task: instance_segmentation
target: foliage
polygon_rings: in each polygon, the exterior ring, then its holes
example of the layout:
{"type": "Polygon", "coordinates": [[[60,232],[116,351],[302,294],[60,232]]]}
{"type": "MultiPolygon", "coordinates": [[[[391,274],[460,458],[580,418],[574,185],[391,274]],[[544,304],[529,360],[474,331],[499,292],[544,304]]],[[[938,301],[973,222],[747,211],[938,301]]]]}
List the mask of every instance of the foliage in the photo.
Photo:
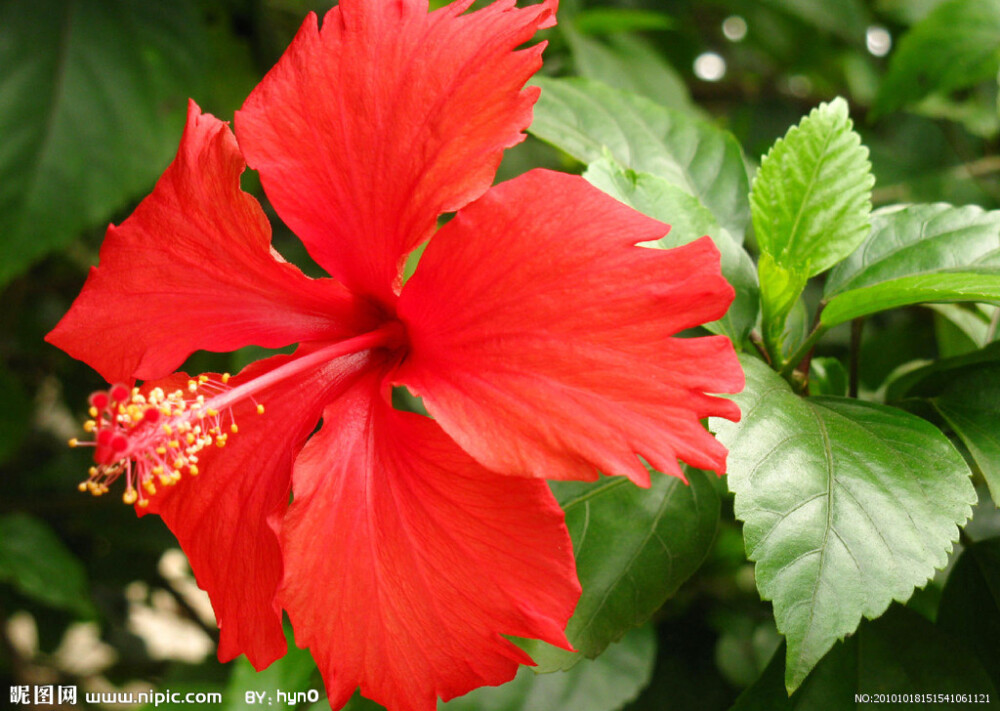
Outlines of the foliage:
{"type": "MultiPolygon", "coordinates": [[[[856,693],[982,694],[994,705],[1000,688],[1000,511],[1000,189],[998,88],[1000,4],[997,0],[696,2],[564,0],[549,45],[529,139],[505,155],[502,178],[542,165],[580,172],[600,190],[673,227],[668,236],[641,248],[669,249],[709,234],[736,295],[727,315],[707,328],[734,340],[747,374],[740,423],[707,423],[730,450],[727,478],[688,471],[688,484],[655,473],[648,491],[616,479],[554,485],[573,539],[584,594],[567,631],[576,653],[518,639],[540,664],[502,687],[480,690],[441,706],[446,709],[854,709],[856,693]],[[707,51],[727,62],[721,81],[707,81],[695,72],[707,51]]],[[[228,664],[159,648],[135,620],[156,611],[210,649],[215,625],[201,613],[192,577],[165,564],[172,539],[154,516],[139,521],[116,502],[86,500],[74,490],[88,463],[62,444],[75,433],[88,393],[102,385],[94,374],[41,342],[78,292],[109,221],[120,222],[151,187],[176,148],[188,96],[227,120],[291,38],[306,11],[330,6],[318,0],[188,0],[184,2],[0,0],[0,393],[0,469],[6,491],[0,501],[0,678],[6,687],[42,677],[85,689],[143,683],[161,688],[221,691],[227,708],[248,707],[248,691],[304,693],[322,686],[308,652],[298,650],[261,673],[241,659],[228,664]],[[65,658],[71,636],[88,624],[100,630],[89,665],[65,658]],[[37,643],[22,631],[33,620],[37,643]]],[[[257,354],[192,355],[188,371],[236,371],[257,354]]],[[[285,257],[316,274],[300,244],[278,225],[274,245],[285,257]]],[[[347,708],[374,708],[359,696],[347,708]]],[[[248,174],[245,188],[265,198],[248,174]]]]}

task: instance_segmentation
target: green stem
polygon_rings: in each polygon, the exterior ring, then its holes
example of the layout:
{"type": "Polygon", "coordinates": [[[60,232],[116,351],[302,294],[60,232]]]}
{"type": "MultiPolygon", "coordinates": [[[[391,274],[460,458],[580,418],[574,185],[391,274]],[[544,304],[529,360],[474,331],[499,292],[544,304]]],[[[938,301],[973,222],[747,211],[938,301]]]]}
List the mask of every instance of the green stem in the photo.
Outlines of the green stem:
{"type": "Polygon", "coordinates": [[[827,331],[827,327],[821,323],[818,323],[807,337],[791,355],[787,361],[780,368],[779,373],[782,377],[788,380],[798,364],[808,355],[822,336],[827,331]]]}

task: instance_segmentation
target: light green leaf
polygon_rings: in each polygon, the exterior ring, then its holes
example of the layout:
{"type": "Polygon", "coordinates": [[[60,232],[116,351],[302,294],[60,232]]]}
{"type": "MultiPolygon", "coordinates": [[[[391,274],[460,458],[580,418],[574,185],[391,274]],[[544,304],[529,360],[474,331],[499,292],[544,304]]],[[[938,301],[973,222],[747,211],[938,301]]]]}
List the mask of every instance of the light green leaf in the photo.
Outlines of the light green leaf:
{"type": "Polygon", "coordinates": [[[656,657],[656,640],[653,627],[647,626],[627,632],[621,642],[612,645],[595,660],[584,660],[568,671],[549,674],[536,674],[528,667],[522,666],[513,680],[498,687],[482,687],[447,703],[439,704],[440,711],[528,711],[566,709],[576,711],[616,711],[635,698],[650,682],[656,657]]]}
{"type": "Polygon", "coordinates": [[[81,616],[90,616],[94,614],[84,567],[44,521],[25,514],[17,513],[0,517],[0,581],[6,581],[24,595],[52,607],[67,610],[81,616]]]}
{"type": "Polygon", "coordinates": [[[0,3],[0,174],[0,234],[4,257],[0,264],[0,285],[12,278],[44,254],[67,243],[83,229],[102,225],[130,198],[150,187],[175,149],[183,123],[185,99],[200,73],[198,23],[189,2],[163,3],[128,0],[113,2],[66,2],[60,0],[0,3]]]}
{"type": "Polygon", "coordinates": [[[754,180],[750,198],[754,229],[761,252],[771,256],[775,263],[791,271],[808,270],[809,276],[821,273],[849,255],[862,243],[868,234],[873,178],[871,174],[867,148],[861,145],[860,136],[853,131],[846,101],[839,98],[827,104],[822,104],[778,140],[764,158],[754,180]]]}
{"type": "Polygon", "coordinates": [[[566,523],[572,538],[582,594],[565,634],[578,653],[566,652],[536,640],[518,640],[538,665],[537,672],[567,670],[585,657],[594,658],[631,628],[640,626],[697,570],[711,547],[718,523],[720,502],[715,487],[704,472],[688,470],[689,486],[674,477],[653,473],[651,488],[642,490],[623,478],[602,478],[594,483],[550,482],[566,515],[566,523]]]}
{"type": "MultiPolygon", "coordinates": [[[[885,615],[876,620],[863,622],[854,636],[836,645],[790,699],[782,682],[783,655],[780,649],[759,679],[740,696],[730,711],[853,711],[864,706],[856,701],[857,695],[869,695],[869,705],[885,694],[931,695],[942,694],[982,695],[978,704],[988,709],[996,697],[996,687],[983,667],[961,643],[912,610],[894,605],[885,615]]],[[[888,708],[937,708],[942,705],[936,702],[914,703],[880,704],[888,708]]]]}
{"type": "Polygon", "coordinates": [[[753,327],[757,317],[759,294],[755,267],[748,254],[716,221],[709,211],[694,197],[659,177],[626,169],[609,158],[603,158],[589,165],[584,177],[598,188],[642,213],[671,225],[670,233],[654,244],[662,248],[670,248],[689,243],[705,235],[710,235],[720,252],[722,273],[737,291],[733,304],[723,318],[706,326],[710,331],[726,334],[738,344],[743,342],[753,327]]]}
{"type": "Polygon", "coordinates": [[[880,88],[872,113],[877,116],[914,102],[932,93],[947,93],[995,77],[1000,64],[1000,0],[951,0],[936,7],[903,37],[891,57],[889,68],[880,88]]]}
{"type": "Polygon", "coordinates": [[[943,203],[914,205],[877,210],[871,216],[871,230],[860,247],[832,270],[827,279],[823,295],[827,299],[850,290],[883,283],[900,277],[935,273],[979,265],[990,260],[1000,248],[1000,211],[987,211],[975,206],[954,207],[943,203]]]}
{"type": "Polygon", "coordinates": [[[835,358],[827,357],[815,357],[810,360],[809,369],[809,392],[814,395],[824,395],[847,396],[849,387],[849,375],[841,361],[835,358]]]}
{"type": "Polygon", "coordinates": [[[906,397],[928,397],[937,394],[950,383],[956,373],[965,368],[982,364],[993,364],[1000,363],[1000,343],[992,343],[977,351],[959,356],[935,361],[909,370],[888,383],[885,400],[891,404],[899,401],[906,397]]]}
{"type": "Polygon", "coordinates": [[[569,45],[579,74],[586,78],[602,82],[610,86],[644,96],[668,107],[693,115],[701,115],[703,111],[694,105],[682,76],[672,67],[652,45],[638,37],[622,34],[615,34],[602,41],[576,31],[567,25],[562,31],[569,45]]]}
{"type": "Polygon", "coordinates": [[[1000,687],[1000,654],[998,648],[1000,641],[1000,539],[994,538],[978,542],[964,550],[949,575],[938,610],[937,622],[942,630],[952,634],[972,650],[991,677],[995,686],[1000,687]]]}
{"type": "Polygon", "coordinates": [[[557,79],[537,77],[532,81],[543,89],[534,111],[534,120],[529,130],[534,135],[587,164],[603,157],[605,149],[609,150],[617,162],[636,171],[654,174],[698,198],[737,242],[742,243],[749,217],[747,173],[740,146],[732,135],[708,123],[664,107],[644,98],[585,79],[557,79]]]}
{"type": "Polygon", "coordinates": [[[821,322],[828,327],[877,312],[903,306],[927,302],[952,302],[975,301],[1000,303],[1000,267],[982,267],[909,276],[845,292],[833,297],[827,304],[821,315],[821,322]]]}
{"type": "Polygon", "coordinates": [[[882,614],[893,600],[904,601],[946,563],[949,552],[976,499],[965,462],[943,434],[929,423],[901,410],[844,398],[798,398],[784,381],[758,359],[744,358],[747,388],[734,398],[744,415],[739,423],[711,420],[720,440],[729,448],[728,483],[735,496],[735,515],[743,521],[747,556],[756,563],[756,580],[763,598],[772,600],[777,624],[788,643],[785,683],[791,693],[837,640],[854,631],[862,617],[874,618],[882,614]]]}
{"type": "Polygon", "coordinates": [[[781,352],[785,334],[787,317],[795,306],[808,281],[809,275],[808,268],[785,267],[777,263],[771,255],[766,253],[761,255],[758,265],[758,272],[762,286],[761,303],[762,320],[765,342],[774,349],[771,354],[776,359],[781,352]]]}

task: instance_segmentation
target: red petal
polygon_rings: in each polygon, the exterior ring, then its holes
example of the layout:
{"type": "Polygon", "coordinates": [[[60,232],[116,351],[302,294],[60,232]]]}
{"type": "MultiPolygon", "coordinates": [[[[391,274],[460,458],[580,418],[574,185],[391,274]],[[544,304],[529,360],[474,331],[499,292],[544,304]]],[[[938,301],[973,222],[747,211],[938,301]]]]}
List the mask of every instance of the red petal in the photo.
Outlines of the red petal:
{"type": "Polygon", "coordinates": [[[542,45],[514,52],[540,28],[554,24],[555,0],[517,10],[512,0],[502,0],[477,12],[461,15],[471,0],[462,0],[427,15],[427,0],[344,0],[327,14],[319,31],[315,15],[309,16],[285,55],[252,94],[236,117],[237,136],[250,165],[260,171],[263,186],[282,219],[300,236],[316,261],[353,290],[393,302],[402,260],[409,251],[431,235],[439,213],[456,210],[482,194],[491,183],[504,149],[521,141],[539,91],[520,88],[541,65],[542,45]]]}
{"type": "MultiPolygon", "coordinates": [[[[368,356],[360,353],[305,372],[263,390],[257,396],[257,402],[265,405],[265,412],[258,416],[254,402],[245,401],[232,409],[240,432],[231,436],[225,449],[209,448],[199,453],[200,476],[188,477],[152,497],[148,511],[159,514],[177,538],[188,557],[199,585],[209,593],[221,631],[218,657],[224,662],[244,652],[258,671],[286,653],[286,644],[281,622],[281,609],[273,600],[282,575],[282,563],[276,530],[289,502],[292,462],[318,421],[323,409],[366,363],[368,356]]],[[[295,355],[275,357],[253,364],[229,381],[234,388],[312,349],[301,346],[295,355]]],[[[177,385],[186,383],[185,375],[177,385]]]]}
{"type": "Polygon", "coordinates": [[[100,265],[91,271],[83,291],[47,340],[95,368],[110,382],[160,378],[175,370],[194,349],[228,351],[251,343],[271,348],[318,338],[335,338],[367,330],[367,313],[342,286],[330,280],[311,280],[271,251],[269,223],[255,199],[240,190],[239,181],[245,165],[227,125],[201,110],[191,101],[186,128],[176,158],[152,192],[120,227],[110,226],[100,254],[100,265]]]}
{"type": "Polygon", "coordinates": [[[437,695],[447,700],[482,685],[495,685],[512,679],[520,663],[532,663],[529,657],[500,634],[540,638],[568,649],[563,630],[580,595],[570,541],[558,506],[544,482],[496,475],[482,468],[450,440],[431,419],[394,410],[379,396],[376,372],[325,410],[323,428],[308,443],[294,465],[294,500],[281,530],[286,572],[278,599],[290,615],[298,643],[310,647],[324,677],[333,709],[343,705],[359,684],[363,694],[396,711],[433,711],[437,695]]]}
{"type": "Polygon", "coordinates": [[[662,236],[668,228],[611,199],[578,177],[543,171],[535,171],[496,187],[460,213],[433,238],[399,300],[399,314],[408,331],[412,350],[396,378],[422,396],[429,411],[463,448],[492,470],[551,478],[594,479],[597,471],[628,476],[641,485],[648,485],[648,475],[635,453],[662,471],[681,476],[677,456],[695,466],[724,471],[726,451],[698,422],[709,415],[737,419],[740,412],[733,402],[704,394],[738,392],[745,381],[730,341],[723,337],[679,339],[668,335],[723,316],[735,293],[720,274],[718,253],[708,238],[668,251],[632,246],[662,236]]]}

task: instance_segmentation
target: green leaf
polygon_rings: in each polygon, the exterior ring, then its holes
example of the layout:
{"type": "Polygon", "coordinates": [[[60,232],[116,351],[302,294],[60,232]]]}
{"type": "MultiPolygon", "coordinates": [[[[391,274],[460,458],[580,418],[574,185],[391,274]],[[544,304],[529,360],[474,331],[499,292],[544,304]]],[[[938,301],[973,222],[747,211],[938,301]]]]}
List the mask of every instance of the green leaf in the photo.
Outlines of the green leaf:
{"type": "Polygon", "coordinates": [[[1000,0],[952,0],[938,6],[904,36],[893,54],[872,110],[873,116],[879,116],[916,101],[932,93],[947,93],[995,77],[1000,66],[1000,0]]]}
{"type": "Polygon", "coordinates": [[[0,240],[5,258],[0,262],[0,286],[48,252],[66,244],[83,229],[104,224],[130,198],[149,188],[175,149],[183,123],[185,99],[200,73],[198,22],[188,2],[162,3],[128,0],[112,2],[65,2],[61,0],[0,3],[0,178],[0,240]]]}
{"type": "Polygon", "coordinates": [[[981,364],[1000,363],[1000,343],[991,343],[982,349],[965,355],[939,360],[909,371],[889,383],[886,392],[886,402],[890,403],[897,402],[906,397],[928,397],[938,394],[951,380],[956,372],[967,367],[981,364]]]}
{"type": "Polygon", "coordinates": [[[970,268],[904,277],[874,285],[848,291],[833,297],[827,304],[821,315],[821,322],[828,327],[877,312],[903,306],[927,302],[937,302],[942,303],[967,301],[1000,302],[1000,267],[984,267],[976,269],[970,268]]]}
{"type": "Polygon", "coordinates": [[[672,28],[675,24],[673,18],[663,12],[630,8],[612,7],[596,7],[581,11],[573,17],[573,24],[579,32],[592,35],[604,35],[612,33],[652,30],[663,30],[672,28]]]}
{"type": "Polygon", "coordinates": [[[975,543],[964,550],[949,575],[938,610],[937,623],[941,629],[961,640],[976,656],[992,679],[995,686],[1000,689],[1000,581],[1000,537],[975,543]]]}
{"type": "Polygon", "coordinates": [[[743,522],[747,556],[756,563],[756,580],[763,598],[772,600],[778,628],[788,641],[785,683],[791,693],[834,643],[855,630],[862,617],[874,618],[883,613],[892,600],[904,601],[946,563],[949,551],[976,498],[964,460],[945,437],[928,422],[901,410],[844,398],[798,398],[784,381],[758,359],[744,358],[747,388],[734,398],[744,415],[739,423],[712,419],[720,441],[729,448],[728,483],[735,496],[735,514],[743,522]]]}
{"type": "Polygon", "coordinates": [[[935,408],[960,438],[979,467],[994,499],[1000,502],[1000,362],[962,368],[952,372],[947,384],[931,401],[935,408]]]}
{"type": "Polygon", "coordinates": [[[687,87],[682,77],[651,44],[638,37],[621,34],[612,35],[603,42],[574,30],[567,25],[562,31],[569,45],[579,74],[586,78],[602,82],[610,86],[644,96],[668,107],[694,115],[699,115],[703,112],[692,103],[687,87]]]}
{"type": "MultiPolygon", "coordinates": [[[[853,252],[868,235],[871,191],[875,179],[871,174],[867,148],[861,145],[860,136],[853,131],[846,101],[839,98],[827,104],[822,104],[778,140],[764,158],[754,180],[750,198],[754,229],[761,252],[771,256],[776,264],[790,271],[806,270],[810,276],[823,272],[853,252]]],[[[767,292],[768,286],[762,282],[762,288],[767,292]]]]}
{"type": "Polygon", "coordinates": [[[798,17],[822,32],[833,32],[850,42],[857,44],[863,41],[866,28],[870,24],[869,15],[863,3],[858,0],[763,0],[764,4],[770,5],[781,11],[798,17]]]}
{"type": "Polygon", "coordinates": [[[578,653],[567,652],[535,640],[518,640],[522,647],[532,656],[540,673],[569,669],[584,657],[594,658],[633,627],[641,626],[698,568],[712,546],[718,522],[720,503],[717,491],[704,472],[688,470],[689,486],[674,477],[654,473],[650,489],[639,489],[623,478],[603,478],[593,483],[571,482],[550,482],[566,515],[566,523],[573,541],[578,573],[583,592],[565,632],[578,653]]]}
{"type": "MultiPolygon", "coordinates": [[[[988,708],[995,704],[996,688],[983,667],[960,642],[918,614],[904,607],[893,606],[882,618],[862,623],[856,635],[836,645],[790,699],[782,682],[783,655],[780,649],[760,678],[740,696],[730,711],[852,711],[863,707],[858,696],[869,696],[867,703],[874,704],[879,695],[906,694],[946,694],[983,695],[977,705],[988,708]]],[[[932,701],[915,703],[877,704],[889,708],[930,708],[947,707],[949,701],[932,701]]]]}
{"type": "Polygon", "coordinates": [[[288,697],[299,698],[296,694],[307,693],[313,688],[314,677],[318,681],[315,663],[308,649],[300,649],[295,644],[291,627],[286,624],[285,633],[288,644],[288,653],[260,672],[256,671],[244,655],[232,663],[232,670],[223,697],[223,711],[236,711],[274,705],[284,705],[288,697]],[[286,696],[278,700],[276,690],[281,690],[286,696]],[[257,692],[251,699],[247,696],[252,692],[257,692]]]}
{"type": "Polygon", "coordinates": [[[824,297],[828,302],[822,314],[822,322],[829,326],[882,310],[923,302],[988,301],[1000,299],[1000,211],[985,211],[975,206],[954,207],[946,204],[922,204],[877,211],[872,216],[872,230],[860,248],[832,271],[827,281],[824,297]]]}
{"type": "Polygon", "coordinates": [[[809,369],[809,386],[810,394],[817,395],[824,395],[847,396],[849,387],[849,377],[846,369],[839,359],[829,357],[815,357],[810,360],[809,369]]]}
{"type": "Polygon", "coordinates": [[[647,99],[584,79],[557,79],[537,77],[532,81],[543,89],[535,108],[530,133],[588,164],[603,157],[606,147],[620,164],[637,171],[657,175],[699,199],[736,241],[742,244],[749,215],[747,200],[748,179],[741,149],[733,136],[709,123],[659,105],[647,99]]]}
{"type": "Polygon", "coordinates": [[[705,235],[710,235],[720,252],[722,273],[737,291],[734,301],[724,318],[705,326],[716,333],[725,333],[738,344],[744,341],[753,327],[757,317],[759,293],[755,268],[749,255],[716,221],[710,212],[695,198],[669,182],[652,174],[633,171],[623,167],[612,159],[603,158],[589,165],[584,175],[589,182],[620,201],[651,217],[670,224],[670,233],[654,244],[662,248],[670,248],[689,243],[705,235]]]}
{"type": "Polygon", "coordinates": [[[761,312],[765,343],[768,344],[773,361],[779,361],[786,330],[786,322],[789,314],[795,306],[808,281],[809,275],[808,268],[785,267],[777,263],[771,255],[766,253],[761,255],[758,265],[758,271],[762,287],[761,296],[761,312]]]}
{"type": "Polygon", "coordinates": [[[522,666],[513,680],[498,687],[482,687],[447,703],[439,704],[440,711],[534,711],[544,709],[571,709],[575,711],[616,711],[635,698],[650,682],[656,657],[656,638],[652,627],[647,626],[627,632],[621,642],[612,645],[595,660],[584,660],[568,671],[549,674],[536,674],[528,667],[522,666]]]}
{"type": "Polygon", "coordinates": [[[0,517],[0,580],[9,582],[21,593],[44,604],[86,617],[94,614],[84,567],[44,521],[22,513],[17,513],[0,517]]]}
{"type": "Polygon", "coordinates": [[[851,290],[885,283],[902,277],[945,272],[990,263],[1000,248],[1000,211],[987,211],[975,206],[956,207],[943,203],[914,205],[877,210],[871,216],[871,229],[860,248],[835,267],[828,276],[824,290],[826,299],[851,290]]]}

